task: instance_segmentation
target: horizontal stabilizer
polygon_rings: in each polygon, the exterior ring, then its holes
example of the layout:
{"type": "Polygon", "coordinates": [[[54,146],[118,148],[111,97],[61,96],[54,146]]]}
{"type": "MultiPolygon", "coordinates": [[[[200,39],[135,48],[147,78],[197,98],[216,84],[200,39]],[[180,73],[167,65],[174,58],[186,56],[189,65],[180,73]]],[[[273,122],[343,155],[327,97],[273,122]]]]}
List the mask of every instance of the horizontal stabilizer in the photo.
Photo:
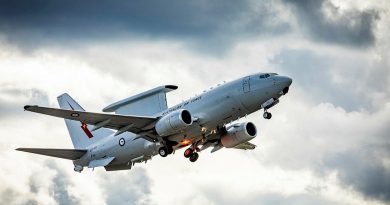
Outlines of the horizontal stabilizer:
{"type": "Polygon", "coordinates": [[[51,149],[31,148],[18,148],[17,151],[21,151],[26,152],[43,155],[60,158],[72,160],[75,160],[81,158],[87,151],[88,150],[70,149],[51,149]]]}

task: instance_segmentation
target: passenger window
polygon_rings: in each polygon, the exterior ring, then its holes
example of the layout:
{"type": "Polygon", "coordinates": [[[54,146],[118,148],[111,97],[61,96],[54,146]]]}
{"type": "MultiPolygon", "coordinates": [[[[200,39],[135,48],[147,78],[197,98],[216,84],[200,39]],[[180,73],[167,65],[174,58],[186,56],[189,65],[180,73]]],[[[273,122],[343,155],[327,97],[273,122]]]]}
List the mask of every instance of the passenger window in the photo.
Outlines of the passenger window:
{"type": "Polygon", "coordinates": [[[270,77],[270,74],[265,74],[265,78],[266,78],[270,77]]]}
{"type": "Polygon", "coordinates": [[[264,75],[260,75],[261,80],[262,79],[266,77],[264,75]]]}

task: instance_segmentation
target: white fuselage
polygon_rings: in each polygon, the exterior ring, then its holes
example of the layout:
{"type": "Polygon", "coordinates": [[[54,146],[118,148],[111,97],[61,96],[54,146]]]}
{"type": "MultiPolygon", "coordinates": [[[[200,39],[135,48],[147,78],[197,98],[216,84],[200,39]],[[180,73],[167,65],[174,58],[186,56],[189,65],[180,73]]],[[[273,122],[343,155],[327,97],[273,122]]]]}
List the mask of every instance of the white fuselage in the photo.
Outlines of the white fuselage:
{"type": "MultiPolygon", "coordinates": [[[[168,140],[179,142],[185,139],[192,141],[202,138],[206,134],[214,131],[221,127],[238,119],[261,109],[261,105],[271,98],[278,99],[283,95],[282,90],[289,86],[292,82],[290,78],[272,74],[265,78],[260,78],[261,73],[241,78],[218,86],[210,90],[172,107],[157,115],[162,116],[179,109],[185,109],[189,111],[194,119],[194,123],[180,133],[169,137],[168,140]]],[[[112,135],[107,137],[88,147],[88,153],[78,160],[74,161],[75,164],[87,167],[90,161],[106,157],[116,157],[112,164],[130,164],[138,160],[144,161],[157,154],[157,151],[160,146],[160,142],[154,143],[141,138],[134,139],[138,136],[130,132],[126,132],[116,136],[112,135]]],[[[175,149],[181,148],[177,146],[175,149]]]]}

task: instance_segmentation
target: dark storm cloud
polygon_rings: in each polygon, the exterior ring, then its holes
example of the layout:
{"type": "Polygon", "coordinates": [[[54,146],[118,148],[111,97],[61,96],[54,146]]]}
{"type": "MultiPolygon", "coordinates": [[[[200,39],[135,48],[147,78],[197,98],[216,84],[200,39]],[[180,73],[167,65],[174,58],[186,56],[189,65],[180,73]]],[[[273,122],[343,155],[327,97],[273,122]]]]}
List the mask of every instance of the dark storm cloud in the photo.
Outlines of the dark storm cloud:
{"type": "Polygon", "coordinates": [[[358,149],[353,150],[327,157],[324,166],[328,169],[333,170],[337,170],[339,177],[344,184],[348,186],[352,186],[355,190],[361,192],[366,197],[372,199],[376,199],[388,202],[390,202],[390,169],[383,164],[385,159],[390,159],[390,143],[385,138],[382,143],[378,145],[367,145],[358,149]]]}
{"type": "Polygon", "coordinates": [[[294,83],[298,86],[304,88],[307,97],[317,103],[325,102],[329,102],[337,106],[340,106],[349,111],[369,107],[369,100],[361,97],[359,101],[356,101],[356,94],[346,87],[340,90],[340,86],[332,82],[332,68],[335,67],[335,59],[329,56],[320,56],[308,50],[292,50],[288,49],[282,51],[280,54],[276,55],[272,62],[287,75],[292,77],[294,79],[294,83]]]}
{"type": "Polygon", "coordinates": [[[355,46],[371,46],[375,41],[375,37],[374,32],[376,23],[379,18],[379,14],[378,11],[372,10],[367,10],[361,11],[354,9],[350,9],[344,12],[340,11],[340,9],[334,5],[328,0],[284,0],[284,1],[292,4],[294,13],[298,18],[298,24],[300,25],[300,29],[306,30],[309,35],[315,39],[326,42],[355,46]],[[330,17],[326,15],[325,10],[329,13],[330,17]]]}
{"type": "Polygon", "coordinates": [[[347,111],[359,110],[363,109],[372,111],[375,109],[373,106],[375,98],[375,93],[380,93],[386,99],[390,99],[390,90],[387,86],[389,83],[388,75],[389,71],[387,68],[389,66],[387,60],[384,59],[377,63],[373,63],[369,60],[363,58],[359,59],[354,56],[340,56],[327,53],[316,52],[311,50],[284,49],[270,61],[285,73],[293,78],[296,85],[304,89],[307,98],[317,103],[328,102],[341,107],[347,111]],[[338,82],[337,79],[343,79],[338,82]]]}
{"type": "MultiPolygon", "coordinates": [[[[307,50],[303,50],[285,49],[271,61],[275,65],[285,73],[294,79],[295,86],[299,87],[304,94],[305,99],[312,101],[316,104],[325,103],[330,103],[347,111],[350,117],[357,113],[365,113],[361,111],[371,111],[369,116],[376,115],[384,111],[382,106],[376,108],[372,105],[375,98],[376,93],[380,93],[384,100],[380,102],[384,107],[390,98],[390,91],[388,86],[388,63],[386,59],[376,63],[372,63],[369,59],[359,58],[347,55],[341,56],[307,50]]],[[[320,163],[306,164],[321,175],[336,171],[340,180],[341,184],[348,188],[352,188],[368,199],[372,199],[390,202],[390,169],[384,165],[385,161],[390,159],[390,144],[388,138],[390,119],[379,117],[374,118],[370,117],[366,123],[375,124],[378,128],[369,131],[364,141],[355,138],[355,136],[350,136],[349,140],[351,144],[358,143],[354,149],[344,150],[338,150],[336,146],[333,152],[324,154],[320,163]],[[378,122],[371,122],[375,120],[378,122]]],[[[347,131],[355,128],[345,127],[347,131]]],[[[337,135],[338,132],[331,133],[331,135],[337,135]]],[[[322,127],[327,125],[324,121],[322,127]]],[[[343,131],[339,131],[341,136],[343,131]]],[[[334,129],[330,127],[327,129],[334,129]]]]}
{"type": "Polygon", "coordinates": [[[218,0],[184,1],[177,0],[165,1],[123,1],[119,0],[109,1],[102,0],[98,1],[72,1],[59,0],[54,1],[40,0],[35,1],[25,0],[21,1],[2,1],[0,8],[0,31],[12,42],[18,44],[28,44],[33,47],[58,40],[75,41],[86,41],[97,38],[111,40],[128,34],[140,37],[174,38],[176,40],[182,38],[199,40],[209,42],[222,42],[226,43],[238,37],[263,33],[282,32],[288,28],[287,23],[278,24],[276,13],[268,3],[253,5],[251,1],[218,0]]]}

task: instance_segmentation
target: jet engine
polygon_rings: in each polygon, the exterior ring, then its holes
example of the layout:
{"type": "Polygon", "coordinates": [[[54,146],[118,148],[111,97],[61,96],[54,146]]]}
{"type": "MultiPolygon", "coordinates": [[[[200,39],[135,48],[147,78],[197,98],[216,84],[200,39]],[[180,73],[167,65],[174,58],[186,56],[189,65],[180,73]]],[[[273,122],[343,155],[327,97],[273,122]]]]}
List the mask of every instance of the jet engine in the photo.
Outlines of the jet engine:
{"type": "Polygon", "coordinates": [[[158,135],[162,136],[166,136],[177,133],[179,131],[191,125],[193,121],[191,115],[189,111],[184,109],[180,109],[182,110],[177,110],[170,113],[164,116],[160,119],[158,121],[155,126],[156,131],[158,135]]]}
{"type": "Polygon", "coordinates": [[[224,147],[228,148],[232,148],[240,144],[248,141],[251,140],[256,137],[257,133],[257,131],[256,127],[253,123],[249,122],[243,122],[245,123],[241,123],[233,125],[228,128],[227,129],[227,133],[222,136],[221,139],[221,143],[224,147]]]}

